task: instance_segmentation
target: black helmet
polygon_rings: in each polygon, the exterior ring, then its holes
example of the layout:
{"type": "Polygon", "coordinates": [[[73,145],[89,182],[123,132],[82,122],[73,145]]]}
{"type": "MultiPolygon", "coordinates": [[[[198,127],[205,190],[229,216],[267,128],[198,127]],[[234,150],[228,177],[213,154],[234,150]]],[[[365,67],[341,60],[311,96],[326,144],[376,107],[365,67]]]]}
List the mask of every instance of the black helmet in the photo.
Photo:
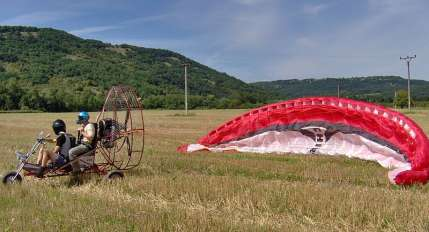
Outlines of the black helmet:
{"type": "Polygon", "coordinates": [[[60,119],[58,119],[54,121],[52,126],[53,130],[57,136],[60,132],[66,132],[66,125],[64,121],[60,119]]]}

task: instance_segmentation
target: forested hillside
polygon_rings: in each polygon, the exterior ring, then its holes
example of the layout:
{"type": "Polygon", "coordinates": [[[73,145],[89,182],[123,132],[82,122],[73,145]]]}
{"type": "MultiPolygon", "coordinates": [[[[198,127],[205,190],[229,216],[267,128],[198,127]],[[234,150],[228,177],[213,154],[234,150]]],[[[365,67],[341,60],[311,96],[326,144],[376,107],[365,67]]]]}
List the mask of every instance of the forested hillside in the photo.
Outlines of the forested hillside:
{"type": "MultiPolygon", "coordinates": [[[[176,109],[184,107],[184,92],[183,63],[189,63],[189,108],[248,108],[274,101],[306,96],[337,96],[337,86],[340,86],[341,96],[376,102],[392,103],[395,91],[407,88],[407,80],[400,77],[391,76],[371,77],[339,78],[311,79],[299,80],[295,79],[253,83],[249,84],[238,79],[210,68],[172,51],[124,45],[114,45],[94,40],[83,39],[59,30],[44,28],[13,26],[0,26],[0,110],[78,111],[82,109],[91,110],[100,110],[106,92],[112,85],[125,84],[135,87],[142,96],[145,108],[163,108],[176,109]]],[[[429,101],[429,82],[420,80],[412,80],[413,100],[429,101]]]]}
{"type": "MultiPolygon", "coordinates": [[[[407,89],[407,81],[409,80],[396,76],[374,76],[370,77],[338,78],[312,79],[306,79],[300,80],[294,79],[251,83],[253,86],[263,88],[266,92],[270,92],[273,99],[287,99],[308,96],[337,96],[339,87],[341,96],[355,99],[366,100],[366,101],[392,103],[396,91],[407,89]]],[[[429,82],[421,80],[411,80],[412,94],[414,100],[425,101],[429,100],[429,82]]]]}
{"type": "Polygon", "coordinates": [[[62,31],[46,28],[0,26],[0,110],[33,109],[48,111],[74,111],[82,109],[93,110],[98,110],[102,103],[106,91],[110,86],[118,84],[126,84],[134,86],[143,97],[145,108],[180,108],[184,106],[184,94],[183,63],[190,63],[189,74],[189,102],[190,108],[202,107],[211,108],[221,108],[250,107],[267,99],[263,92],[238,79],[217,71],[198,63],[172,51],[139,47],[127,45],[113,45],[94,40],[85,40],[62,31]]]}

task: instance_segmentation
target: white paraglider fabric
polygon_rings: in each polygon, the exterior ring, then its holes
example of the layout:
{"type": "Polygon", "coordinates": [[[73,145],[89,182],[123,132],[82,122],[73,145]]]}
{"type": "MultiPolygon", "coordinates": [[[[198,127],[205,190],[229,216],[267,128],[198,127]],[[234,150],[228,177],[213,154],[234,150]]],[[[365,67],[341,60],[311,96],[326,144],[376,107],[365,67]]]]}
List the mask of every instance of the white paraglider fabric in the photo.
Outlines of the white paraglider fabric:
{"type": "Polygon", "coordinates": [[[339,132],[335,133],[329,138],[324,137],[318,141],[297,131],[268,131],[244,139],[232,141],[222,144],[208,147],[200,144],[190,144],[187,148],[187,152],[191,152],[203,150],[207,150],[213,152],[219,152],[232,151],[258,153],[276,153],[280,154],[284,153],[305,154],[319,154],[335,156],[344,156],[366,160],[374,161],[378,163],[382,166],[389,169],[394,169],[389,174],[389,178],[392,182],[397,174],[402,171],[411,169],[410,163],[405,160],[403,155],[386,146],[381,145],[357,134],[346,134],[339,132]]]}

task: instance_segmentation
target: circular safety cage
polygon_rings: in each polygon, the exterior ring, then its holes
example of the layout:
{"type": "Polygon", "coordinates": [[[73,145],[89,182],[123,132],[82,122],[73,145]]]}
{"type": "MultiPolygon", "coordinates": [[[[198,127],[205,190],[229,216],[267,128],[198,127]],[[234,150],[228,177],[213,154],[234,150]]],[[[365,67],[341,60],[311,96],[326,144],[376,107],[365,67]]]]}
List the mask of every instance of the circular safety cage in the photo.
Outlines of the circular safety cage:
{"type": "Polygon", "coordinates": [[[135,167],[139,165],[142,159],[144,148],[144,128],[143,111],[140,99],[134,89],[128,86],[113,86],[109,91],[102,109],[97,118],[98,134],[99,141],[97,147],[98,157],[96,161],[97,165],[104,166],[108,169],[127,170],[135,167]]]}

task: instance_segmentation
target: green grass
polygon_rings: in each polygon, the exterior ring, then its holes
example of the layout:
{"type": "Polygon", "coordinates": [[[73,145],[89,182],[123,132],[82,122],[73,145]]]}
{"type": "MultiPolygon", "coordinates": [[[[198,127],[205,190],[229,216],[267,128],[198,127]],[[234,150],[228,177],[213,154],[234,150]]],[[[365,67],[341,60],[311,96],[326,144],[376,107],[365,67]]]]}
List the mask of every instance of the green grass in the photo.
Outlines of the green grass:
{"type": "MultiPolygon", "coordinates": [[[[145,111],[145,154],[141,166],[126,173],[126,179],[115,183],[104,183],[97,175],[87,179],[84,185],[71,188],[66,187],[67,177],[44,180],[25,178],[22,185],[4,187],[0,185],[0,230],[5,231],[429,231],[429,223],[427,219],[429,214],[428,186],[418,186],[405,188],[389,185],[387,177],[387,170],[372,162],[340,157],[229,153],[221,154],[207,153],[179,154],[174,150],[181,144],[192,143],[218,125],[243,112],[243,110],[203,110],[194,112],[192,117],[174,117],[180,111],[145,111]]],[[[28,149],[41,128],[49,132],[50,122],[61,117],[67,122],[73,122],[75,114],[34,113],[16,114],[0,114],[0,166],[0,170],[9,170],[15,167],[14,151],[28,149]]],[[[425,131],[429,133],[429,111],[421,110],[409,115],[417,121],[425,131]]],[[[73,131],[73,123],[68,126],[73,131]]]]}

